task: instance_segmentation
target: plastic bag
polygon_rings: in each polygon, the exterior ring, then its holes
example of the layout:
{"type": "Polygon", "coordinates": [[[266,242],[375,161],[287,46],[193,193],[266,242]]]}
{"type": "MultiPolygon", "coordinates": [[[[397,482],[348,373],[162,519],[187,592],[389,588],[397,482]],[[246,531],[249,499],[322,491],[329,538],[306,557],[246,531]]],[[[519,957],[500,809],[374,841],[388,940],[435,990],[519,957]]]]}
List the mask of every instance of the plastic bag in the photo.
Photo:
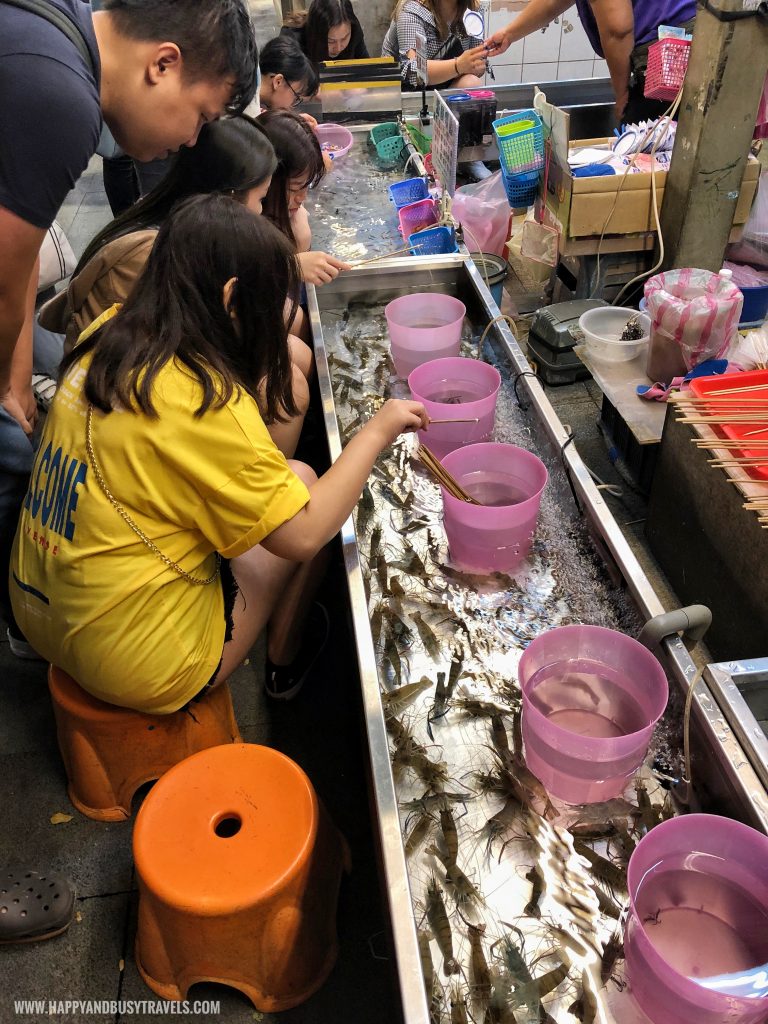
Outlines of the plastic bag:
{"type": "Polygon", "coordinates": [[[741,240],[728,246],[726,253],[727,259],[739,263],[745,263],[757,268],[768,269],[768,170],[764,170],[759,180],[757,194],[748,219],[744,227],[741,240]]]}
{"type": "Polygon", "coordinates": [[[649,280],[645,287],[647,310],[652,320],[650,349],[675,348],[689,370],[708,359],[720,358],[733,342],[737,330],[742,308],[743,295],[729,278],[699,269],[679,269],[659,274],[649,280]]]}
{"type": "Polygon", "coordinates": [[[534,221],[534,214],[532,209],[523,218],[513,222],[513,228],[512,235],[506,246],[509,264],[525,291],[529,293],[540,293],[548,283],[552,274],[551,268],[544,264],[530,260],[522,255],[522,243],[525,224],[534,221]]]}
{"type": "Polygon", "coordinates": [[[728,350],[728,361],[743,370],[762,369],[768,367],[768,325],[759,329],[750,331],[743,335],[738,333],[734,342],[728,350]]]}
{"type": "Polygon", "coordinates": [[[510,215],[510,209],[500,171],[483,181],[464,186],[456,191],[452,205],[452,214],[465,230],[467,247],[471,250],[488,253],[500,256],[504,256],[504,247],[507,240],[510,215]]]}

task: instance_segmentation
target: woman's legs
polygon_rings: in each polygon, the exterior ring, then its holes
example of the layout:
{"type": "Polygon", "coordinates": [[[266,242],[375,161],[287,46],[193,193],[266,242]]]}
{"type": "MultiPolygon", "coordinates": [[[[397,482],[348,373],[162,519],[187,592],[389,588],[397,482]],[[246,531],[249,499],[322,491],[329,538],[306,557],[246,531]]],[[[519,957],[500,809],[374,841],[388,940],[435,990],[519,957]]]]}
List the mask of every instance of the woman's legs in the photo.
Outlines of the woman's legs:
{"type": "MultiPolygon", "coordinates": [[[[293,333],[289,333],[288,340],[288,344],[291,361],[300,369],[306,379],[310,380],[314,372],[314,355],[312,350],[308,344],[299,336],[293,333]]],[[[300,308],[296,320],[299,314],[303,317],[303,312],[300,308]]]]}
{"type": "Polygon", "coordinates": [[[288,459],[292,458],[296,450],[306,414],[309,406],[310,398],[309,386],[306,378],[301,370],[296,364],[292,364],[292,391],[295,404],[298,410],[297,414],[289,419],[282,421],[277,420],[266,427],[275,444],[288,459]]]}
{"type": "MultiPolygon", "coordinates": [[[[311,336],[308,319],[303,310],[299,305],[292,321],[288,325],[290,335],[296,336],[309,346],[311,336]]],[[[288,316],[288,305],[286,302],[286,321],[288,316]]]]}
{"type": "Polygon", "coordinates": [[[478,88],[483,86],[482,80],[477,76],[470,74],[465,74],[456,78],[450,82],[450,88],[478,88]]]}
{"type": "MultiPolygon", "coordinates": [[[[313,561],[304,563],[291,562],[271,554],[258,545],[230,562],[239,590],[233,610],[233,632],[231,640],[224,645],[221,665],[214,685],[224,682],[246,658],[263,629],[269,624],[269,656],[277,664],[289,663],[296,654],[303,620],[327,564],[327,552],[324,548],[313,561]]],[[[291,468],[309,486],[317,480],[316,473],[303,463],[291,462],[291,468]]]]}

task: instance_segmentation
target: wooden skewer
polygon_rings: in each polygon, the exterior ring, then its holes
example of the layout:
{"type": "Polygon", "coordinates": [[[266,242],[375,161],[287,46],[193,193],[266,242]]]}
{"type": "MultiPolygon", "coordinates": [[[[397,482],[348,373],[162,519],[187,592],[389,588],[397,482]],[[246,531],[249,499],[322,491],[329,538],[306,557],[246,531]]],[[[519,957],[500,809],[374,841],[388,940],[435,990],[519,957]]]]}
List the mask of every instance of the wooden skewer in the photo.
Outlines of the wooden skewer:
{"type": "Polygon", "coordinates": [[[482,504],[462,488],[456,479],[450,474],[431,451],[425,445],[420,445],[417,451],[417,456],[427,469],[447,491],[459,500],[478,506],[482,504]]]}
{"type": "Polygon", "coordinates": [[[760,384],[744,386],[743,387],[719,389],[707,392],[705,393],[708,395],[717,395],[737,393],[747,391],[768,390],[768,383],[764,384],[760,384]]]}
{"type": "Polygon", "coordinates": [[[352,264],[355,269],[367,265],[376,261],[411,251],[411,249],[418,249],[422,248],[421,244],[417,244],[411,245],[383,254],[358,262],[352,264]]]}
{"type": "MultiPolygon", "coordinates": [[[[754,435],[768,432],[768,427],[766,427],[746,432],[745,432],[744,436],[747,437],[754,436],[754,435]]],[[[763,442],[753,442],[756,444],[763,444],[768,443],[768,441],[763,442]]]]}
{"type": "Polygon", "coordinates": [[[474,418],[446,418],[430,419],[429,425],[438,424],[467,423],[478,423],[480,418],[476,417],[474,418]]]}

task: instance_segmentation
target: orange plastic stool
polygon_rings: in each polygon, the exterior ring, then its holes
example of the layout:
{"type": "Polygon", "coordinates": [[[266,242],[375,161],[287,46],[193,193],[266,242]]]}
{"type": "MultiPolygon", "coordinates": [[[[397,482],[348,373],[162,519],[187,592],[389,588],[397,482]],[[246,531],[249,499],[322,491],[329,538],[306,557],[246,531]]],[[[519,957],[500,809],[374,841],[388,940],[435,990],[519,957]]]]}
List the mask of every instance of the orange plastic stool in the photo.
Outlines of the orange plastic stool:
{"type": "Polygon", "coordinates": [[[132,843],[140,893],[135,958],[143,979],[154,992],[165,999],[183,1000],[192,984],[205,981],[228,985],[243,992],[260,1012],[282,1011],[300,1004],[320,988],[333,967],[338,953],[335,919],[342,870],[350,870],[347,843],[329,819],[305,773],[285,755],[260,745],[236,744],[200,752],[170,770],[151,791],[137,816],[132,843]]]}
{"type": "Polygon", "coordinates": [[[220,685],[192,706],[191,712],[180,711],[167,715],[149,715],[106,703],[88,694],[62,669],[50,665],[48,679],[56,721],[58,743],[67,774],[69,799],[80,812],[92,819],[103,821],[118,821],[130,818],[133,795],[140,786],[161,776],[170,768],[193,753],[225,743],[241,742],[227,685],[220,685]]]}

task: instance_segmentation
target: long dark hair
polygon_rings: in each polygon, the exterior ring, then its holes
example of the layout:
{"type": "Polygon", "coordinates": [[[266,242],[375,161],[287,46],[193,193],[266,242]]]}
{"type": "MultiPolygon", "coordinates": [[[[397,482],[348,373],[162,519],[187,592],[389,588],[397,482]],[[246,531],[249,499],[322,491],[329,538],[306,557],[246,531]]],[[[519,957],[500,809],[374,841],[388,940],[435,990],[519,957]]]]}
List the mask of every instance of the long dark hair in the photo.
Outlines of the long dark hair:
{"type": "Polygon", "coordinates": [[[312,0],[307,13],[287,17],[285,24],[291,27],[303,28],[304,51],[315,64],[329,60],[327,37],[329,30],[345,23],[349,23],[351,28],[351,37],[348,46],[336,56],[334,60],[347,60],[350,54],[355,52],[363,37],[362,27],[349,0],[312,0]]]}
{"type": "Polygon", "coordinates": [[[262,127],[246,114],[205,124],[194,147],[183,147],[178,154],[172,168],[156,188],[102,229],[89,244],[78,262],[75,275],[109,242],[128,233],[161,225],[176,204],[193,195],[216,193],[228,193],[240,199],[251,189],[261,184],[274,173],[277,163],[275,152],[262,127]]]}
{"type": "Polygon", "coordinates": [[[98,332],[73,349],[62,361],[62,373],[89,352],[94,353],[85,380],[86,400],[107,414],[117,405],[137,409],[149,416],[157,415],[152,400],[153,383],[161,370],[171,359],[181,362],[200,383],[203,395],[195,416],[225,405],[240,387],[257,400],[266,424],[297,414],[291,390],[292,373],[287,338],[285,303],[289,298],[288,322],[294,318],[301,274],[289,241],[265,218],[255,216],[234,199],[216,194],[186,199],[166,220],[158,234],[146,268],[119,314],[98,332]],[[237,279],[225,309],[223,295],[224,285],[233,278],[237,279]]]}
{"type": "Polygon", "coordinates": [[[262,113],[258,119],[274,148],[278,162],[267,194],[263,201],[262,212],[291,240],[295,243],[288,210],[288,184],[291,179],[302,178],[305,185],[312,187],[321,180],[325,172],[322,152],[316,136],[306,119],[288,110],[277,110],[262,113]]]}
{"type": "Polygon", "coordinates": [[[319,77],[313,65],[294,39],[289,36],[277,36],[266,43],[260,52],[259,65],[262,77],[280,74],[290,83],[296,82],[300,84],[299,93],[304,98],[309,98],[317,92],[319,85],[319,77]]]}

